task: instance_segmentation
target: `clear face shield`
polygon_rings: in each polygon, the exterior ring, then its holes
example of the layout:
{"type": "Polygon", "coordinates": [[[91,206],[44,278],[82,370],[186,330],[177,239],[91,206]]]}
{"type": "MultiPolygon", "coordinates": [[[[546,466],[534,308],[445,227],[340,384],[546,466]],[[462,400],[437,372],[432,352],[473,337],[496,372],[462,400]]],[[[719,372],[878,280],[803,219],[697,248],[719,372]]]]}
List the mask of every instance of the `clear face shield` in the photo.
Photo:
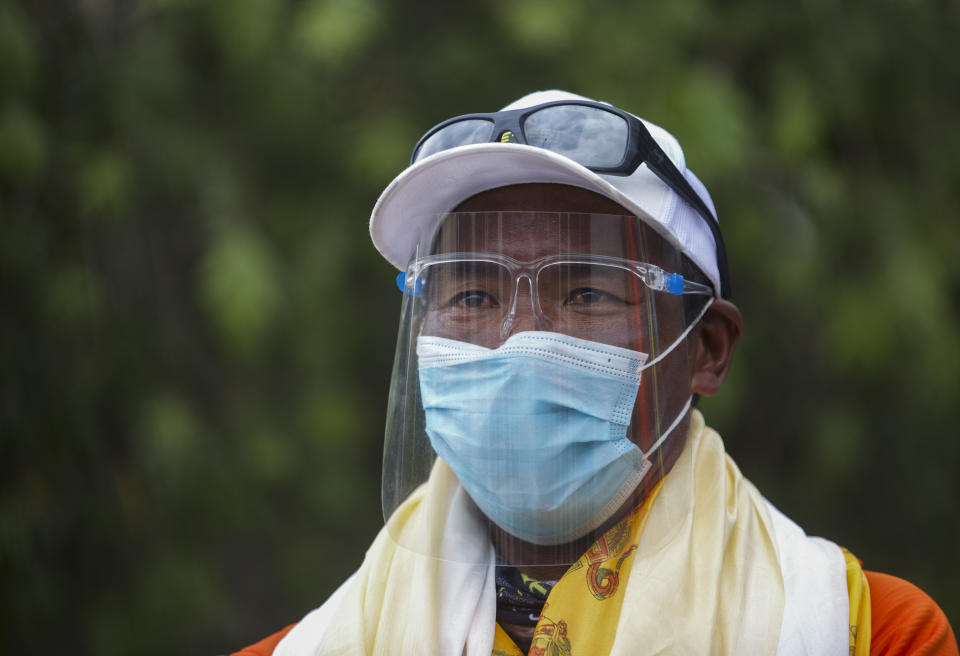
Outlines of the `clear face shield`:
{"type": "Polygon", "coordinates": [[[470,560],[486,545],[495,545],[499,558],[517,566],[566,564],[576,559],[600,533],[634,507],[646,482],[658,479],[669,447],[682,448],[682,430],[690,399],[686,336],[714,296],[710,286],[683,279],[681,256],[639,219],[614,214],[528,212],[453,213],[438,221],[439,229],[420,243],[406,271],[397,278],[404,297],[390,396],[384,455],[382,500],[389,533],[401,547],[441,559],[470,560]]]}

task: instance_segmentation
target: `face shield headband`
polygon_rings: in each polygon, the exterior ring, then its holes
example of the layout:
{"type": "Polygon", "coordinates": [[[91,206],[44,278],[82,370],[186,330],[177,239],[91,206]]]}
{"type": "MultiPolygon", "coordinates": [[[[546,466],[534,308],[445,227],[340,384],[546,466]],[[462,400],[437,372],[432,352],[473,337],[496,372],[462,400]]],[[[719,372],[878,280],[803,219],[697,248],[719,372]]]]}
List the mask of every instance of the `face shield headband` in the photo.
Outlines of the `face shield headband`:
{"type": "Polygon", "coordinates": [[[466,114],[449,119],[431,128],[416,144],[410,160],[410,165],[433,154],[459,146],[490,142],[517,143],[545,149],[571,159],[594,172],[610,175],[629,176],[642,164],[646,164],[657,177],[695,210],[708,226],[714,239],[722,298],[731,298],[730,279],[724,243],[717,222],[708,208],[649,132],[641,120],[629,113],[603,103],[585,100],[563,100],[500,112],[466,114]]]}

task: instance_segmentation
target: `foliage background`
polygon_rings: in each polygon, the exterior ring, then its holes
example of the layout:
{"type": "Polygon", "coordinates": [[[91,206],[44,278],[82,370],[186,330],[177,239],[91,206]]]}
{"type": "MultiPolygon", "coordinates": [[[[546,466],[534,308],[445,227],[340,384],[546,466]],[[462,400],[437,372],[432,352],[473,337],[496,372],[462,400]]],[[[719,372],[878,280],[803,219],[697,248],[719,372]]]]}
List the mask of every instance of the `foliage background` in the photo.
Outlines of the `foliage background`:
{"type": "Polygon", "coordinates": [[[247,644],[303,616],[355,568],[379,525],[379,454],[399,302],[391,270],[368,244],[366,221],[377,194],[403,166],[418,134],[442,118],[469,111],[491,111],[533,89],[560,87],[612,102],[673,130],[716,199],[730,252],[736,299],[746,317],[746,336],[724,393],[703,405],[743,469],[775,503],[808,529],[850,547],[870,568],[896,573],[926,588],[955,622],[960,621],[960,442],[957,438],[960,390],[960,129],[960,70],[955,63],[960,4],[935,0],[801,0],[787,4],[753,0],[588,3],[584,0],[285,0],[0,2],[0,652],[98,654],[220,653],[247,644]]]}

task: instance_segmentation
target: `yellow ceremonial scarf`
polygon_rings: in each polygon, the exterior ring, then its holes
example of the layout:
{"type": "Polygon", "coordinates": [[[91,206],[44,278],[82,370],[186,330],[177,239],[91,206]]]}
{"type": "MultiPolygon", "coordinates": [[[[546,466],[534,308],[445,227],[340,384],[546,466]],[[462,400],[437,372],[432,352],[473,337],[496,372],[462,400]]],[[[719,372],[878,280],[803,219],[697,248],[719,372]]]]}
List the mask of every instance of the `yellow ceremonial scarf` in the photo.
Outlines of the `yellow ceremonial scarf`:
{"type": "Polygon", "coordinates": [[[870,595],[868,582],[858,559],[847,550],[843,549],[847,570],[847,582],[849,601],[849,623],[850,631],[849,642],[850,646],[849,651],[850,656],[869,656],[871,639],[871,612],[870,595]]]}

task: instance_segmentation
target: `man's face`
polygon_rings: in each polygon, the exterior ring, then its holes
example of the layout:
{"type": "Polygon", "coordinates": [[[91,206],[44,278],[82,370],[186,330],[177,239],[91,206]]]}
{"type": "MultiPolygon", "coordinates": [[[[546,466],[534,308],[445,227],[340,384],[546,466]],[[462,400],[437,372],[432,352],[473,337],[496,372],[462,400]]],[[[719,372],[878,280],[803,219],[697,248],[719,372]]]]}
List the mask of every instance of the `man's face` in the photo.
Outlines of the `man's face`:
{"type": "MultiPolygon", "coordinates": [[[[524,263],[550,255],[569,254],[610,256],[654,264],[675,272],[679,265],[679,256],[663,239],[612,200],[581,188],[544,184],[526,184],[495,189],[473,196],[455,209],[456,214],[443,226],[435,246],[437,254],[471,252],[503,255],[524,263]]],[[[506,332],[480,331],[467,336],[446,334],[441,321],[424,320],[424,333],[463,339],[494,349],[510,335],[523,331],[548,330],[647,353],[652,358],[671,345],[684,330],[682,298],[650,292],[640,283],[632,302],[607,313],[602,321],[594,322],[586,334],[578,334],[573,324],[544,325],[544,313],[535,311],[529,281],[521,280],[516,289],[515,313],[506,332]]],[[[657,368],[656,377],[651,369],[644,373],[628,435],[644,449],[655,440],[654,431],[672,420],[690,396],[690,375],[685,344],[680,344],[657,368]]],[[[585,296],[572,299],[576,302],[598,302],[585,296]]],[[[478,305],[489,301],[475,298],[478,305]]]]}

